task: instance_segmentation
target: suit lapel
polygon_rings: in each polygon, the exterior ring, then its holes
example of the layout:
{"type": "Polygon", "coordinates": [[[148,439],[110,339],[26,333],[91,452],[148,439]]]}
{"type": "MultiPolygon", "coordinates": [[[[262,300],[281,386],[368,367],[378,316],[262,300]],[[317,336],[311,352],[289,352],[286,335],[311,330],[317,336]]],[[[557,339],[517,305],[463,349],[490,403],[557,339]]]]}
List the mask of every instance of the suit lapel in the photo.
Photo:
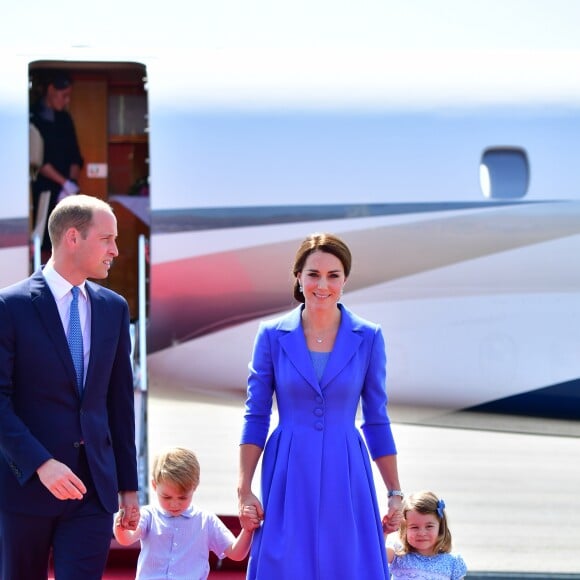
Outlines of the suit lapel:
{"type": "Polygon", "coordinates": [[[31,278],[31,282],[30,286],[32,303],[36,309],[49,337],[55,348],[57,354],[62,361],[65,368],[71,379],[74,390],[78,395],[76,387],[76,375],[65,333],[55,300],[43,274],[39,269],[31,278]]]}
{"type": "Polygon", "coordinates": [[[90,350],[89,359],[85,381],[85,392],[90,386],[92,377],[96,370],[97,361],[100,360],[99,352],[101,343],[103,339],[104,324],[102,322],[108,320],[107,305],[103,297],[91,283],[87,281],[86,288],[90,303],[91,315],[91,329],[90,350]]]}

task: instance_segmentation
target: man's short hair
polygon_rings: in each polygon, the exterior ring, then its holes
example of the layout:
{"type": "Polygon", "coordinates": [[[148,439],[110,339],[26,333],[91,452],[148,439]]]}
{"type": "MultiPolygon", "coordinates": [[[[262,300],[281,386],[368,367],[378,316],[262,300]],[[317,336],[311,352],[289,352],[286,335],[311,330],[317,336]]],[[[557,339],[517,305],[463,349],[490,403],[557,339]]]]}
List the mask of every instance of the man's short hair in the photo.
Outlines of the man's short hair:
{"type": "Polygon", "coordinates": [[[58,203],[51,213],[48,220],[48,230],[51,243],[53,248],[59,244],[65,232],[72,227],[76,228],[80,233],[82,238],[85,239],[95,211],[107,211],[113,213],[112,207],[104,201],[96,197],[80,194],[66,197],[58,203]]]}

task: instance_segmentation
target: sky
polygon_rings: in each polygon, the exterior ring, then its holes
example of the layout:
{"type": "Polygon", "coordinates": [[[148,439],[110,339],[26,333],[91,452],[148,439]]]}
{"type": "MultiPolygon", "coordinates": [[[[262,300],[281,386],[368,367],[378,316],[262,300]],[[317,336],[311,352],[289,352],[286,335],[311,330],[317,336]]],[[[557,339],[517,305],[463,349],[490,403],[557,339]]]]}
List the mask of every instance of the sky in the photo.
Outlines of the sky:
{"type": "Polygon", "coordinates": [[[346,106],[359,103],[372,106],[417,106],[457,99],[483,102],[520,100],[524,94],[529,100],[552,100],[577,104],[580,98],[580,42],[577,32],[580,21],[580,3],[573,0],[357,0],[296,0],[292,1],[258,0],[165,1],[151,5],[140,2],[103,0],[91,11],[78,9],[78,3],[67,0],[51,2],[49,14],[43,19],[30,16],[44,12],[47,7],[36,0],[31,3],[15,3],[0,24],[0,51],[5,52],[1,68],[17,67],[26,58],[70,56],[123,58],[145,62],[156,81],[157,98],[217,105],[261,106],[265,104],[307,106],[346,106]]]}
{"type": "MultiPolygon", "coordinates": [[[[445,199],[479,199],[478,164],[481,151],[492,144],[526,146],[534,169],[530,197],[576,196],[578,113],[580,106],[580,1],[574,0],[165,0],[153,3],[131,0],[103,0],[89,9],[69,0],[54,0],[49,4],[33,0],[14,4],[0,21],[0,131],[13,137],[0,143],[0,173],[7,176],[6,188],[17,191],[26,180],[27,133],[23,129],[28,107],[28,63],[37,60],[113,60],[141,62],[147,66],[151,128],[152,182],[173,194],[152,196],[156,206],[180,206],[217,204],[262,203],[264,199],[352,199],[354,194],[364,201],[385,200],[385,191],[401,191],[400,198],[419,199],[432,194],[445,199]],[[508,108],[510,123],[500,116],[482,117],[449,148],[449,138],[468,125],[459,119],[426,121],[421,115],[428,112],[460,114],[462,109],[476,110],[508,108]],[[534,110],[531,121],[518,122],[527,107],[534,110]],[[389,115],[405,114],[398,125],[389,115]],[[287,114],[305,114],[289,122],[287,114]]],[[[7,215],[21,214],[24,200],[12,195],[7,215]]]]}
{"type": "Polygon", "coordinates": [[[229,50],[243,48],[273,49],[294,48],[322,49],[327,48],[422,49],[479,49],[492,47],[500,49],[578,49],[577,30],[580,8],[575,0],[391,0],[285,0],[241,0],[183,1],[169,0],[148,5],[132,0],[103,0],[91,10],[80,10],[77,2],[58,0],[51,3],[48,15],[44,18],[39,17],[47,8],[44,2],[14,3],[9,15],[4,14],[0,44],[17,45],[26,39],[26,43],[98,44],[129,46],[135,43],[156,48],[181,46],[229,50]],[[46,25],[60,23],[57,30],[46,25]]]}

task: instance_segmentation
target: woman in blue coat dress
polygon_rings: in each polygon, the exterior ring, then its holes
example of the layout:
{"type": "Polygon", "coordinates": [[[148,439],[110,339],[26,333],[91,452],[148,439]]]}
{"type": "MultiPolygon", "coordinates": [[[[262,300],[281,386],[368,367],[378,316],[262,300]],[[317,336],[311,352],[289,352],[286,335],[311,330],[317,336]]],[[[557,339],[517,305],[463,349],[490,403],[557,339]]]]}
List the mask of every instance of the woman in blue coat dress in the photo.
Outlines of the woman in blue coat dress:
{"type": "Polygon", "coordinates": [[[345,243],[332,234],[313,234],[302,243],[297,252],[293,268],[295,298],[302,304],[288,314],[260,324],[255,340],[249,375],[245,419],[240,448],[240,476],[238,490],[240,514],[245,506],[255,505],[263,522],[253,541],[247,577],[252,580],[385,580],[389,578],[383,531],[394,531],[400,524],[402,495],[397,472],[396,449],[387,412],[385,343],[380,327],[357,316],[339,302],[351,268],[351,254],[345,243]],[[388,514],[381,519],[368,452],[376,464],[388,491],[388,514]],[[261,502],[252,491],[252,482],[262,451],[261,502]],[[274,395],[280,422],[268,437],[274,395]],[[364,442],[355,422],[359,402],[362,406],[364,442]]]}

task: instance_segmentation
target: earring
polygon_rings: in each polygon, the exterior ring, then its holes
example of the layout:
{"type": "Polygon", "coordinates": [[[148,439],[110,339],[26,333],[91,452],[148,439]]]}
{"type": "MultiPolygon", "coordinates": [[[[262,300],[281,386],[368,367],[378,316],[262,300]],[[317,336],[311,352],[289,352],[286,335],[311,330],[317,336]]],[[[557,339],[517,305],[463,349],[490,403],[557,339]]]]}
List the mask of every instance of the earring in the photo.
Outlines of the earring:
{"type": "Polygon", "coordinates": [[[299,286],[299,290],[302,294],[303,292],[303,288],[300,284],[299,286]]]}

